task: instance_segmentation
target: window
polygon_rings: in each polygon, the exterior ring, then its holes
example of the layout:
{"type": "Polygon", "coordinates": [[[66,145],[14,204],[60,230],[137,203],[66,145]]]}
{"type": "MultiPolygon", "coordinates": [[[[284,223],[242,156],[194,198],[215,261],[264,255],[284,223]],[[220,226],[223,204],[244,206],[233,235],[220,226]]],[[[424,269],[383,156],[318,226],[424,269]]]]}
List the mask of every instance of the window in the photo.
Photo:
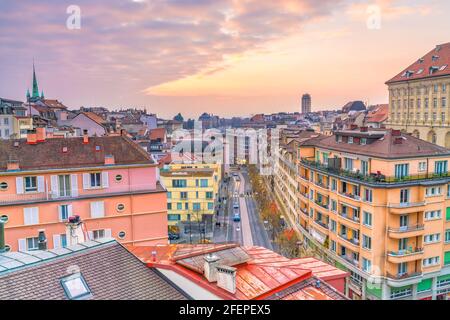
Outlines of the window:
{"type": "Polygon", "coordinates": [[[344,162],[345,168],[346,170],[351,171],[353,170],[353,159],[349,158],[344,158],[344,162]]]}
{"type": "Polygon", "coordinates": [[[331,203],[331,209],[333,212],[337,212],[337,204],[336,200],[333,200],[332,198],[331,203]]]}
{"type": "Polygon", "coordinates": [[[437,196],[441,195],[441,187],[428,187],[430,188],[426,188],[426,196],[429,197],[433,196],[437,196]]]}
{"type": "Polygon", "coordinates": [[[368,212],[364,211],[363,214],[363,224],[370,227],[372,226],[372,214],[368,212]]]}
{"type": "Polygon", "coordinates": [[[59,209],[59,217],[60,221],[67,221],[69,217],[71,214],[71,205],[65,204],[63,205],[61,205],[59,209]]]}
{"type": "Polygon", "coordinates": [[[363,248],[370,250],[371,250],[371,237],[369,237],[365,235],[363,235],[363,248]]]}
{"type": "Polygon", "coordinates": [[[172,192],[167,192],[167,198],[170,199],[172,198],[172,192]]]}
{"type": "Polygon", "coordinates": [[[185,210],[189,210],[189,204],[190,203],[186,202],[184,208],[185,206],[185,210]]]}
{"type": "Polygon", "coordinates": [[[436,161],[435,164],[435,174],[447,174],[448,165],[448,161],[436,161]]]}
{"type": "Polygon", "coordinates": [[[360,143],[362,145],[366,145],[367,143],[367,138],[361,138],[360,143]]]}
{"type": "Polygon", "coordinates": [[[438,233],[434,234],[432,234],[426,235],[424,237],[424,243],[428,244],[431,243],[435,243],[440,241],[440,234],[438,233]]]}
{"type": "Polygon", "coordinates": [[[206,179],[201,179],[200,182],[200,187],[205,188],[203,187],[208,187],[208,180],[206,179]]]}
{"type": "Polygon", "coordinates": [[[398,179],[402,179],[407,176],[409,175],[409,164],[399,164],[395,165],[395,177],[398,179]]]}
{"type": "Polygon", "coordinates": [[[363,160],[361,160],[361,172],[363,175],[367,175],[369,170],[368,166],[368,162],[363,160]]]}
{"type": "Polygon", "coordinates": [[[370,273],[371,271],[371,261],[365,258],[362,258],[362,267],[363,271],[368,272],[370,273]]]}
{"type": "Polygon", "coordinates": [[[90,173],[90,187],[93,188],[101,187],[101,173],[90,173]]]}
{"type": "Polygon", "coordinates": [[[31,251],[38,250],[39,246],[38,245],[38,237],[33,237],[31,238],[27,238],[26,241],[26,249],[27,251],[31,251]]]}
{"type": "Polygon", "coordinates": [[[70,175],[60,175],[58,176],[59,196],[62,197],[70,197],[71,195],[71,186],[70,175]]]}
{"type": "Polygon", "coordinates": [[[119,174],[115,176],[115,178],[116,182],[119,182],[123,180],[123,176],[119,174]]]}
{"type": "Polygon", "coordinates": [[[431,220],[440,219],[441,217],[441,210],[437,210],[433,211],[429,211],[425,212],[425,220],[431,220]]]}
{"type": "Polygon", "coordinates": [[[39,224],[39,208],[37,207],[33,207],[29,208],[24,208],[24,224],[27,225],[32,225],[39,224]]]}
{"type": "Polygon", "coordinates": [[[369,202],[371,203],[372,201],[373,195],[373,191],[371,189],[367,189],[366,187],[364,194],[364,201],[369,202]]]}
{"type": "Polygon", "coordinates": [[[8,215],[4,215],[0,216],[0,221],[2,221],[5,225],[9,220],[9,219],[8,215]]]}
{"type": "Polygon", "coordinates": [[[409,203],[409,189],[404,189],[400,190],[400,204],[405,204],[409,203]]]}
{"type": "Polygon", "coordinates": [[[37,181],[37,177],[33,176],[28,176],[30,177],[24,177],[25,183],[25,192],[37,192],[38,190],[37,181]]]}
{"type": "Polygon", "coordinates": [[[330,229],[332,232],[336,232],[337,228],[337,224],[336,221],[332,220],[330,220],[330,229]]]}
{"type": "Polygon", "coordinates": [[[419,162],[418,169],[418,171],[422,172],[427,170],[427,166],[426,164],[428,163],[424,162],[419,162]]]}
{"type": "Polygon", "coordinates": [[[125,208],[125,205],[121,203],[118,203],[116,208],[118,212],[123,212],[125,208]]]}
{"type": "Polygon", "coordinates": [[[334,252],[336,252],[336,242],[333,240],[331,240],[331,250],[334,252]]]}
{"type": "Polygon", "coordinates": [[[423,266],[425,267],[438,265],[440,262],[440,257],[438,256],[435,257],[427,258],[423,260],[423,266]]]}
{"type": "Polygon", "coordinates": [[[168,220],[171,221],[180,221],[181,219],[181,215],[179,214],[168,214],[168,220]]]}
{"type": "Polygon", "coordinates": [[[91,296],[91,291],[81,273],[77,273],[61,279],[61,284],[63,288],[68,299],[73,300],[77,300],[86,298],[91,296]]]}
{"type": "Polygon", "coordinates": [[[208,202],[208,210],[213,210],[214,208],[214,203],[212,202],[208,202]]]}
{"type": "Polygon", "coordinates": [[[349,144],[353,144],[353,137],[348,137],[348,142],[349,144]]]}
{"type": "Polygon", "coordinates": [[[95,202],[91,202],[90,204],[91,214],[91,218],[99,218],[104,217],[105,213],[104,208],[104,202],[102,201],[97,201],[95,202]]]}
{"type": "Polygon", "coordinates": [[[94,240],[105,238],[105,230],[103,229],[99,230],[96,230],[92,231],[93,239],[94,240]]]}
{"type": "Polygon", "coordinates": [[[438,102],[437,98],[433,98],[433,108],[437,108],[438,104],[438,102]]]}
{"type": "Polygon", "coordinates": [[[176,180],[172,180],[172,187],[177,188],[185,188],[187,185],[187,181],[183,179],[184,180],[182,180],[174,179],[176,180]]]}
{"type": "Polygon", "coordinates": [[[447,229],[445,233],[445,242],[448,243],[450,242],[450,229],[447,229]]]}
{"type": "Polygon", "coordinates": [[[167,203],[167,208],[168,210],[172,210],[172,203],[167,203]]]}
{"type": "Polygon", "coordinates": [[[407,263],[403,262],[398,265],[397,270],[399,276],[403,275],[407,273],[407,263]]]}
{"type": "Polygon", "coordinates": [[[331,189],[332,191],[336,191],[337,189],[337,181],[334,179],[332,179],[331,182],[331,189]]]}
{"type": "Polygon", "coordinates": [[[7,182],[1,182],[0,185],[0,190],[6,190],[8,189],[8,185],[7,182]]]}
{"type": "Polygon", "coordinates": [[[126,235],[126,232],[122,231],[121,230],[118,234],[118,238],[122,240],[125,239],[126,235]]]}
{"type": "Polygon", "coordinates": [[[193,203],[193,210],[196,211],[200,211],[201,209],[201,204],[199,203],[193,203]]]}
{"type": "Polygon", "coordinates": [[[442,84],[442,92],[446,92],[446,89],[447,85],[446,84],[442,84]]]}
{"type": "Polygon", "coordinates": [[[188,197],[188,193],[186,192],[180,192],[180,198],[183,199],[187,199],[188,197]]]}
{"type": "Polygon", "coordinates": [[[183,210],[183,204],[181,203],[177,203],[177,210],[183,210]]]}
{"type": "Polygon", "coordinates": [[[206,199],[213,199],[213,192],[206,192],[206,199]]]}

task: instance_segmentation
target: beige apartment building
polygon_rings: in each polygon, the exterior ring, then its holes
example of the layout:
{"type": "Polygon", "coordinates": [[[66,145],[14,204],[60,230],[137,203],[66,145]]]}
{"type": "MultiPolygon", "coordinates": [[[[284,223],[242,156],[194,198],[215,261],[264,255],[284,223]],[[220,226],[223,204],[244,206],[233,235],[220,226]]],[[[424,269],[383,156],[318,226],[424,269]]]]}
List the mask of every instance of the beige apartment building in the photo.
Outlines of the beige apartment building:
{"type": "Polygon", "coordinates": [[[288,143],[289,148],[282,146],[278,165],[281,174],[275,174],[274,193],[308,245],[318,249],[324,259],[350,272],[351,276],[347,286],[347,294],[354,299],[446,299],[450,289],[450,176],[448,172],[449,150],[392,129],[371,129],[365,127],[352,130],[342,130],[329,137],[319,136],[296,140],[288,143]],[[291,193],[296,189],[297,201],[291,201],[291,193]],[[298,188],[294,188],[291,180],[295,176],[298,188]],[[294,211],[296,202],[299,208],[294,211]]]}
{"type": "Polygon", "coordinates": [[[388,128],[398,129],[411,134],[418,138],[450,148],[450,113],[449,109],[450,91],[450,42],[437,46],[423,57],[421,57],[392,79],[386,82],[389,90],[390,113],[389,118],[386,124],[388,128]]]}

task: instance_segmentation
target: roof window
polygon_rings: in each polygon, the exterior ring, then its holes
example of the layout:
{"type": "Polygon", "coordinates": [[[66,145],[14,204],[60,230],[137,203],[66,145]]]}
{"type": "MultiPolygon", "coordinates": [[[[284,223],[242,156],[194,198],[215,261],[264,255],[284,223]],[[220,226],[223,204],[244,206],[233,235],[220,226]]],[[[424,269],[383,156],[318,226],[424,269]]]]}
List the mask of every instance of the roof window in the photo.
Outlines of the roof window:
{"type": "Polygon", "coordinates": [[[61,284],[69,300],[80,300],[88,298],[92,296],[90,289],[87,284],[81,273],[76,273],[61,279],[61,284]]]}

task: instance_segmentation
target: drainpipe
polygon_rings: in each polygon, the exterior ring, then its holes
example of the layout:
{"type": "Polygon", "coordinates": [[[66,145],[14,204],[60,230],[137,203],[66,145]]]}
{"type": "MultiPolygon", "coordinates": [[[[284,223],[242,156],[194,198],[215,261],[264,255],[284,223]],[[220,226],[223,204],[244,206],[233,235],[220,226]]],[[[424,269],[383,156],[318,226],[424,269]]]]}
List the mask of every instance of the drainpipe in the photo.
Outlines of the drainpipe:
{"type": "Polygon", "coordinates": [[[0,253],[6,252],[5,251],[5,244],[4,227],[4,223],[2,219],[0,217],[0,253]]]}

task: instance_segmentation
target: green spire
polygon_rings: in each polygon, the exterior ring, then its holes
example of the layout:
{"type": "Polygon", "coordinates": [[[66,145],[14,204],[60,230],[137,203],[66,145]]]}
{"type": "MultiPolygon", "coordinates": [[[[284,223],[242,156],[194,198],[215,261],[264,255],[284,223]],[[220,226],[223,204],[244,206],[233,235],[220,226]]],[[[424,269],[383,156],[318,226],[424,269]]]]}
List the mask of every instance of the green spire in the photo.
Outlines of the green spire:
{"type": "Polygon", "coordinates": [[[27,89],[26,97],[29,98],[31,97],[29,89],[27,89]]]}
{"type": "Polygon", "coordinates": [[[44,93],[42,89],[41,94],[41,99],[44,99],[44,93]]]}
{"type": "Polygon", "coordinates": [[[37,80],[35,70],[34,61],[33,64],[33,85],[32,94],[32,98],[39,98],[39,92],[37,80]]]}

